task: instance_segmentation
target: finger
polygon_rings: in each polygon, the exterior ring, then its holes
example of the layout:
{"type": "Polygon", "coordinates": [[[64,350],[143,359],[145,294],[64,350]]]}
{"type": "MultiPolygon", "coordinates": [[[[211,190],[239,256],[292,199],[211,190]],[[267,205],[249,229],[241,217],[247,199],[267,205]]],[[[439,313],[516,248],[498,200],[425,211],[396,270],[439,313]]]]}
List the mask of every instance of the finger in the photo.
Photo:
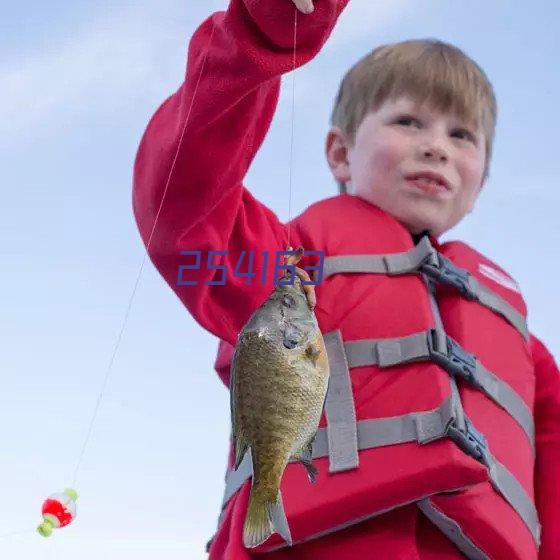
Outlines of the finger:
{"type": "Polygon", "coordinates": [[[304,285],[306,286],[303,286],[306,296],[310,310],[314,310],[314,309],[316,305],[316,296],[314,286],[308,285],[304,285]]]}
{"type": "Polygon", "coordinates": [[[303,13],[308,14],[312,13],[314,10],[314,8],[312,0],[292,0],[295,5],[299,11],[303,13]]]}
{"type": "MultiPolygon", "coordinates": [[[[296,275],[303,281],[309,282],[312,280],[311,279],[307,271],[303,269],[296,267],[295,270],[296,275]]],[[[311,284],[307,284],[307,285],[312,286],[311,284]]]]}
{"type": "MultiPolygon", "coordinates": [[[[301,259],[304,253],[304,249],[300,245],[296,250],[295,254],[291,255],[285,257],[285,265],[293,265],[298,263],[301,259]]],[[[294,250],[290,247],[288,247],[287,251],[291,251],[294,250]]]]}
{"type": "MultiPolygon", "coordinates": [[[[315,286],[312,284],[302,284],[305,294],[307,298],[309,308],[312,310],[316,307],[316,301],[315,286]]],[[[296,274],[302,281],[308,282],[312,281],[309,275],[304,269],[296,268],[295,270],[296,274]]]]}

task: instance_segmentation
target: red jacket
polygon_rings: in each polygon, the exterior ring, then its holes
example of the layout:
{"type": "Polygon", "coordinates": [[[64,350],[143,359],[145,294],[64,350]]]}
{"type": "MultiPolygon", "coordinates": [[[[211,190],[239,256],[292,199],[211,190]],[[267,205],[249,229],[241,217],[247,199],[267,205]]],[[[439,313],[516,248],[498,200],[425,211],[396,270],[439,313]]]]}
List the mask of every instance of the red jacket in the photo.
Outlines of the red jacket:
{"type": "MultiPolygon", "coordinates": [[[[269,127],[277,103],[281,74],[292,69],[293,7],[288,0],[232,0],[227,12],[215,14],[201,25],[190,42],[186,80],[179,90],[164,102],[150,122],[139,148],[134,175],[134,210],[140,232],[155,265],[195,318],[203,327],[230,344],[235,344],[237,334],[250,315],[270,293],[272,278],[272,262],[264,284],[255,281],[251,289],[246,289],[245,278],[232,275],[242,250],[253,250],[256,258],[264,251],[271,252],[286,247],[287,231],[274,214],[255,199],[242,184],[245,174],[269,127]],[[199,270],[188,270],[188,279],[198,281],[197,286],[177,286],[179,266],[191,261],[179,253],[187,250],[200,251],[204,259],[210,250],[229,251],[228,255],[213,261],[227,267],[226,285],[208,286],[204,282],[218,279],[222,273],[202,265],[199,270]]],[[[535,483],[536,499],[543,531],[540,559],[560,558],[559,517],[556,511],[560,492],[554,477],[560,463],[560,381],[554,360],[538,340],[532,336],[531,345],[537,374],[535,410],[537,457],[535,483]]],[[[459,553],[410,506],[304,546],[306,556],[342,558],[370,548],[392,558],[430,558],[430,550],[440,558],[460,558],[459,553]]],[[[347,1],[317,0],[314,15],[299,18],[297,65],[304,64],[320,50],[347,1]]],[[[291,230],[292,245],[298,244],[297,231],[291,230]]],[[[295,548],[290,558],[297,557],[295,548]]]]}

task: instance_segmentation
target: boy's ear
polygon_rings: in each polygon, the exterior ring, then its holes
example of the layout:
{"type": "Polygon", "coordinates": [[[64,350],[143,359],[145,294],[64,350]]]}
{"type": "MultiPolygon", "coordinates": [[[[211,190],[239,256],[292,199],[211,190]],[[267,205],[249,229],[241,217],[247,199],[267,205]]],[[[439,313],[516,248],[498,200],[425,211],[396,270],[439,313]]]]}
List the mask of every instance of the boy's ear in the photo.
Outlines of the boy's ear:
{"type": "Polygon", "coordinates": [[[332,173],[337,182],[342,183],[347,183],[351,178],[348,157],[349,144],[345,135],[339,127],[334,126],[328,131],[326,139],[325,150],[327,160],[332,173]]]}

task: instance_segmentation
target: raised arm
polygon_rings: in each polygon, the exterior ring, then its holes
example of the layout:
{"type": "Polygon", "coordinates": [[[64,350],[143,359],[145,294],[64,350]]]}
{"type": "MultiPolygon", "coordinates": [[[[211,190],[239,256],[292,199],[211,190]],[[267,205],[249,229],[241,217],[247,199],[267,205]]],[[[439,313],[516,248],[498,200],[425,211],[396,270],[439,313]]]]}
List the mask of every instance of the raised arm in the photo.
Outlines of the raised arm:
{"type": "Polygon", "coordinates": [[[557,560],[560,556],[560,486],[559,482],[560,474],[560,373],[554,359],[540,340],[535,337],[531,337],[531,348],[535,364],[536,384],[535,416],[536,438],[536,455],[535,486],[537,507],[542,527],[542,542],[538,560],[557,560]]]}
{"type": "MultiPolygon", "coordinates": [[[[140,232],[154,265],[200,324],[215,335],[234,344],[239,331],[250,315],[267,296],[272,285],[273,252],[286,248],[287,239],[285,227],[272,212],[253,197],[241,183],[268,130],[277,104],[281,75],[291,70],[293,62],[294,5],[288,0],[232,0],[226,12],[214,13],[196,30],[189,44],[186,77],[180,88],[162,104],[150,121],[140,144],[134,168],[133,208],[140,232]],[[246,285],[246,278],[232,276],[242,250],[254,252],[256,277],[250,286],[246,285]],[[201,252],[200,270],[190,270],[183,276],[197,285],[178,285],[180,266],[194,262],[197,257],[181,255],[182,251],[201,252]],[[264,286],[259,282],[262,251],[270,251],[269,268],[264,286]],[[227,255],[214,257],[213,263],[226,268],[213,270],[206,266],[208,251],[228,251],[227,255]],[[218,281],[226,271],[226,285],[206,285],[211,281],[218,281]]],[[[348,0],[316,0],[313,13],[306,15],[298,13],[298,27],[296,66],[301,66],[317,53],[330,34],[337,18],[348,0]]],[[[292,233],[291,245],[298,244],[292,233]]]]}

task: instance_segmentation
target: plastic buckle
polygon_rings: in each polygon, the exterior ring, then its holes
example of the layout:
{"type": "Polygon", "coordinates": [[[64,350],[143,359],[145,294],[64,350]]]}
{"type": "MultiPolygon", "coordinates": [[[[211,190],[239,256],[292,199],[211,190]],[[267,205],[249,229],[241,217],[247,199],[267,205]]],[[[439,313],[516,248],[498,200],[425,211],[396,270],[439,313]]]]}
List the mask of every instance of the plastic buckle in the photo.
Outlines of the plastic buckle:
{"type": "Polygon", "coordinates": [[[471,287],[469,280],[470,276],[469,272],[458,267],[451,261],[441,254],[437,253],[438,264],[425,263],[420,267],[422,271],[435,280],[442,283],[450,285],[457,289],[465,298],[473,300],[476,299],[476,295],[471,287]]]}
{"type": "Polygon", "coordinates": [[[477,430],[469,419],[465,417],[466,432],[461,431],[453,424],[449,427],[448,432],[452,440],[468,455],[474,458],[488,467],[490,466],[491,460],[487,440],[483,433],[477,430]]]}
{"type": "Polygon", "coordinates": [[[438,348],[438,338],[436,329],[430,329],[428,339],[428,346],[431,359],[452,375],[463,379],[473,386],[477,387],[478,385],[475,379],[476,363],[476,357],[462,348],[454,339],[446,335],[446,344],[444,349],[438,348]]]}

